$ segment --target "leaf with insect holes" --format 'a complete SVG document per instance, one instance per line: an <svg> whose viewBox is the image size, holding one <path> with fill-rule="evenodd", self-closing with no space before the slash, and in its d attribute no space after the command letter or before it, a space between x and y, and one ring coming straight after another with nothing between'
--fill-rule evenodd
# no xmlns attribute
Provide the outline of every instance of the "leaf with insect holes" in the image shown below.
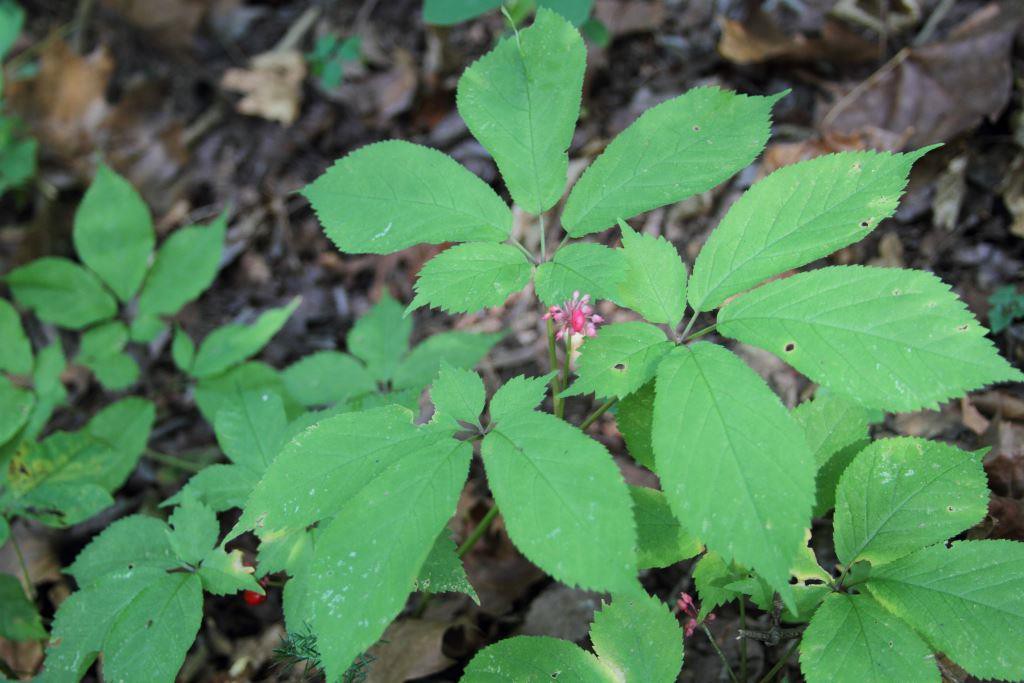
<svg viewBox="0 0 1024 683"><path fill-rule="evenodd" d="M553 206L564 195L568 165L568 147L572 141L579 112L587 50L578 31L559 14L540 7L531 26L501 40L496 47L465 69L458 82L457 107L470 131L492 155L515 203L532 214L539 214Z"/></svg>
<svg viewBox="0 0 1024 683"><path fill-rule="evenodd" d="M517 376L504 383L492 396L489 407L491 420L495 422L508 418L523 412L531 412L543 401L547 393L549 383L556 373L550 373L547 375L536 377Z"/></svg>
<svg viewBox="0 0 1024 683"><path fill-rule="evenodd" d="M577 237L600 231L643 212L676 202L711 189L750 164L763 148L769 136L771 107L786 93L765 97L746 96L713 87L700 87L651 108L615 138L587 169L568 195L561 221L570 236Z"/></svg>
<svg viewBox="0 0 1024 683"><path fill-rule="evenodd" d="M793 600L789 577L790 562L800 547L813 502L814 490L814 464L801 429L766 383L735 355L721 346L700 342L687 347L676 347L658 367L652 432L657 471L667 499L680 523L727 560L734 560L759 572L780 594L789 607Z"/></svg>
<svg viewBox="0 0 1024 683"><path fill-rule="evenodd" d="M384 469L410 451L421 449L439 438L435 433L416 428L411 411L398 406L388 406L355 413L344 413L321 420L297 435L284 446L252 493L232 536L246 529L253 529L264 540L279 533L298 530L338 512L350 498ZM339 450L338 443L346 445Z"/></svg>
<svg viewBox="0 0 1024 683"><path fill-rule="evenodd" d="M835 504L835 490L840 476L859 451L869 443L869 416L867 410L850 399L837 394L819 391L813 401L805 401L792 410L792 415L803 428L817 468L814 516L823 516Z"/></svg>
<svg viewBox="0 0 1024 683"><path fill-rule="evenodd" d="M343 402L352 397L378 390L376 381L363 364L352 356L341 352L325 350L306 355L280 373L289 394L306 407L329 405Z"/></svg>
<svg viewBox="0 0 1024 683"><path fill-rule="evenodd" d="M438 536L413 585L413 590L435 593L456 592L467 594L479 606L479 598L469 581L450 532L446 527Z"/></svg>
<svg viewBox="0 0 1024 683"><path fill-rule="evenodd" d="M485 182L448 156L436 150L400 140L390 140L365 146L340 159L302 192L313 207L326 234L341 251L348 253L392 253L420 243L438 244L453 241L504 241L511 231L512 215L508 207Z"/></svg>
<svg viewBox="0 0 1024 683"><path fill-rule="evenodd" d="M432 335L419 344L401 360L394 372L392 384L395 389L411 389L418 392L430 384L437 375L443 362L457 368L470 369L476 366L505 335L501 332L495 333L475 333L452 331Z"/></svg>
<svg viewBox="0 0 1024 683"><path fill-rule="evenodd" d="M113 317L117 311L117 303L94 274L65 258L53 257L44 257L12 270L5 278L17 303L21 306L32 310L40 319L68 329L82 329L94 323Z"/></svg>
<svg viewBox="0 0 1024 683"><path fill-rule="evenodd" d="M571 243L558 250L552 259L543 263L536 269L535 286L538 298L546 305L559 305L572 297L574 291L590 295L592 299L616 299L620 285L626 274L626 263L621 250L611 249L603 245L594 243Z"/></svg>
<svg viewBox="0 0 1024 683"><path fill-rule="evenodd" d="M86 265L104 280L123 302L132 298L138 290L149 268L149 259L155 243L155 234L149 209L142 198L129 182L102 163L98 168L94 179L76 210L72 236L77 254Z"/></svg>
<svg viewBox="0 0 1024 683"><path fill-rule="evenodd" d="M478 426L483 411L486 397L484 384L477 373L471 370L460 369L444 363L430 389L430 398L436 408L432 422L445 425L453 430L459 430L461 422Z"/></svg>
<svg viewBox="0 0 1024 683"><path fill-rule="evenodd" d="M427 262L419 272L415 285L416 297L406 310L410 311L424 305L429 305L451 313L464 313L502 305L512 293L522 290L530 280L532 266L520 249L506 244L471 242L450 247Z"/></svg>
<svg viewBox="0 0 1024 683"><path fill-rule="evenodd" d="M625 221L618 221L622 235L623 253L626 263L626 274L620 285L617 300L623 305L639 313L649 322L667 324L674 329L681 321L685 311L686 303L687 274L686 267L673 244L662 237L636 233Z"/></svg>
<svg viewBox="0 0 1024 683"><path fill-rule="evenodd" d="M811 379L864 405L891 411L909 411L936 406L940 402L993 382L1024 379L1024 375L1000 357L984 330L946 284L933 275L922 271L856 266L839 266L803 273L765 285L732 301L718 314L718 329L721 334L771 351Z"/></svg>
<svg viewBox="0 0 1024 683"><path fill-rule="evenodd" d="M686 532L675 518L663 493L657 490L644 487L630 486L629 490L633 501L633 511L638 533L638 567L641 569L666 567L699 554L703 547L699 540Z"/></svg>
<svg viewBox="0 0 1024 683"><path fill-rule="evenodd" d="M614 683L621 680L599 662L595 656L570 642L546 636L517 636L499 641L479 651L468 664L459 683L541 683L557 679L585 683Z"/></svg>
<svg viewBox="0 0 1024 683"><path fill-rule="evenodd" d="M300 303L301 298L297 297L285 306L264 311L255 321L248 325L231 323L215 330L203 340L196 353L191 370L193 376L200 379L216 375L241 362L260 351L284 325Z"/></svg>
<svg viewBox="0 0 1024 683"><path fill-rule="evenodd" d="M161 245L139 295L138 308L140 315L158 316L175 314L186 304L195 299L211 285L218 272L227 228L228 212L224 212L208 225L181 228L173 232Z"/></svg>
<svg viewBox="0 0 1024 683"><path fill-rule="evenodd" d="M831 592L814 615L800 643L800 666L808 683L887 683L894 681L913 683L939 683L941 677L930 649L908 625L888 612L869 596Z"/></svg>
<svg viewBox="0 0 1024 683"><path fill-rule="evenodd" d="M501 6L501 0L423 0L423 21L427 24L446 26L459 24L482 15Z"/></svg>
<svg viewBox="0 0 1024 683"><path fill-rule="evenodd" d="M929 147L905 155L865 151L825 155L781 168L756 184L733 204L720 224L711 234L695 261L689 291L690 303L698 311L712 310L732 295L748 289L770 277L814 261L862 239L883 220L894 213L914 162L935 147Z"/></svg>
<svg viewBox="0 0 1024 683"><path fill-rule="evenodd" d="M576 428L546 413L523 412L507 416L484 438L481 450L489 483L502 512L509 536L525 556L561 582L590 589L625 590L636 585L636 531L631 512L631 499L621 474L605 448Z"/></svg>
<svg viewBox="0 0 1024 683"><path fill-rule="evenodd" d="M33 357L31 344L23 329L19 314L11 304L5 299L0 299L0 339L5 340L0 352L0 370L14 374L27 375L31 373L33 368Z"/></svg>
<svg viewBox="0 0 1024 683"><path fill-rule="evenodd" d="M569 396L593 393L599 397L614 397L621 398L634 392L654 377L659 362L674 347L662 330L647 323L635 321L605 325L596 337L586 339L582 345L577 365L578 379L561 396Z"/></svg>
<svg viewBox="0 0 1024 683"><path fill-rule="evenodd" d="M982 520L988 510L989 488L979 456L942 443L916 438L889 438L876 441L859 453L843 474L837 490L834 526L835 546L838 559L846 566L860 560L868 560L874 565L883 564L960 533Z"/></svg>
<svg viewBox="0 0 1024 683"><path fill-rule="evenodd" d="M438 536L453 513L468 472L473 446L450 439L444 431L423 427L418 430L439 436L421 447L409 449L342 503L341 509L316 540L313 560L308 570L308 589L312 608L311 621L328 680L337 680L357 656L377 641L404 606L411 589Z"/></svg>
<svg viewBox="0 0 1024 683"><path fill-rule="evenodd" d="M617 680L659 682L670 683L676 680L683 663L683 633L676 618L666 604L657 598L638 591L613 595L611 604L605 604L595 614L590 630L591 641L601 663L616 674Z"/></svg>
<svg viewBox="0 0 1024 683"><path fill-rule="evenodd" d="M932 546L880 567L873 568L865 587L876 600L919 632L932 647L978 678L1009 680L1019 678L1024 668L1024 592L1019 589L1024 576L1024 544L1007 540L958 541L947 547L942 544Z"/></svg>

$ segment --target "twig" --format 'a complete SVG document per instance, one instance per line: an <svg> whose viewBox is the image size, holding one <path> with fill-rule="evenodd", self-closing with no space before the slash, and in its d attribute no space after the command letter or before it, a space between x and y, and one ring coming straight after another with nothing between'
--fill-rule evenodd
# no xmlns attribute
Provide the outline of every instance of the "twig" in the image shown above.
<svg viewBox="0 0 1024 683"><path fill-rule="evenodd" d="M495 503L481 520L466 539L459 547L457 551L457 555L460 559L470 552L475 545L485 533L499 512L499 507Z"/></svg>
<svg viewBox="0 0 1024 683"><path fill-rule="evenodd" d="M789 658L799 645L800 641L799 639L793 641L776 664L767 672L765 676L760 679L759 683L769 683L773 677L785 666Z"/></svg>
<svg viewBox="0 0 1024 683"><path fill-rule="evenodd" d="M617 397L613 397L602 404L589 415L579 426L580 430L585 430L595 422L610 408L617 403L618 399Z"/></svg>
<svg viewBox="0 0 1024 683"><path fill-rule="evenodd" d="M955 0L942 0L938 6L934 9L925 23L913 41L913 46L918 47L928 42L942 20L955 3Z"/></svg>
<svg viewBox="0 0 1024 683"><path fill-rule="evenodd" d="M699 338L714 331L717 327L717 322L711 325L691 334L683 339L684 342L694 340Z"/></svg>
<svg viewBox="0 0 1024 683"><path fill-rule="evenodd" d="M712 633L705 623L701 622L701 627L711 644L713 648L721 660L727 672L732 683L740 683L728 662L728 661L725 655L718 645Z"/></svg>
<svg viewBox="0 0 1024 683"><path fill-rule="evenodd" d="M558 371L556 344L553 321L549 318L546 322L548 341L549 363L550 371L554 373L551 382L553 408L556 415L559 415L562 409L563 399L559 397L562 389Z"/></svg>
<svg viewBox="0 0 1024 683"><path fill-rule="evenodd" d="M71 39L71 46L73 51L78 54L82 54L85 35L93 9L95 4L95 0L79 0L76 10L73 22L75 27L74 34Z"/></svg>
<svg viewBox="0 0 1024 683"><path fill-rule="evenodd" d="M147 449L145 453L146 457L165 465L186 471L196 473L202 470L204 466L200 464L191 462L175 456L158 452L152 449Z"/></svg>
<svg viewBox="0 0 1024 683"><path fill-rule="evenodd" d="M34 604L36 597L35 588L30 575L26 562L16 535L12 527L10 534L10 539L16 555L25 583L24 589L29 600Z"/></svg>
<svg viewBox="0 0 1024 683"><path fill-rule="evenodd" d="M285 34L274 48L274 51L286 51L295 48L303 38L305 34L313 25L319 17L321 9L315 5L307 8L289 28Z"/></svg>

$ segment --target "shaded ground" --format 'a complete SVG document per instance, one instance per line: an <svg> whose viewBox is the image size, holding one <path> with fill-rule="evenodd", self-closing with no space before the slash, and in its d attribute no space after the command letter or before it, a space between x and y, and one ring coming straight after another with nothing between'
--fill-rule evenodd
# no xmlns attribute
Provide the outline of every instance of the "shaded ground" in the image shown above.
<svg viewBox="0 0 1024 683"><path fill-rule="evenodd" d="M263 354L276 367L315 350L341 347L348 327L386 289L408 302L417 270L438 248L425 246L387 257L343 257L328 243L298 190L343 154L369 142L396 136L443 149L490 182L499 180L493 162L469 135L454 109L454 85L462 68L489 48L504 29L497 13L446 31L421 25L416 1L311 2L222 0L105 0L100 2L24 1L31 19L14 55L24 65L40 64L38 75L7 84L10 99L41 139L41 174L33 187L0 203L0 273L40 255L70 253L71 216L98 158L104 157L144 192L162 233L233 207L224 269L210 292L181 315L193 336L301 293L302 307ZM798 0L759 3L608 0L597 5L613 36L609 48L591 48L582 119L571 153L576 171L645 108L699 84L713 83L758 95L792 89L776 108L774 139L757 163L718 189L633 222L670 237L690 261L738 193L779 165L828 151L867 147L910 149L940 140L948 143L919 164L899 212L862 243L836 253L831 262L897 265L933 270L952 285L984 323L989 315L988 296L1001 285L1021 285L1024 256L1024 134L1021 99L1020 5L963 0L954 4L925 0L884 3ZM387 636L392 646L378 655L392 671L379 680L428 676L430 680L456 680L463 664L483 645L511 633L540 633L581 640L599 598L557 586L517 555L498 526L467 558L467 570L483 601L480 608L460 596L441 596L423 614ZM877 433L912 434L993 448L986 458L993 495L989 517L968 536L1024 539L1024 394L1019 386L986 392L942 410L892 418ZM236 598L207 598L205 625L180 677L184 681L275 680L271 654L281 635L280 599L252 609ZM288 124L239 113L240 95L221 86L227 69L249 69L251 57L283 46L308 50L318 34L360 35L365 59L333 90L289 70L258 74L258 83L280 82L259 106L297 111ZM52 607L71 587L57 573L95 532L128 511L153 510L186 476L145 460L108 513L58 535L33 532L33 573ZM547 371L536 304L517 295L503 308L457 319L422 310L416 314L415 339L449 328L513 331L482 368L491 388L514 373ZM140 392L157 402L159 415L151 446L169 454L207 450L215 443L171 364L165 338L148 348ZM807 383L767 353L740 349L791 406L807 395ZM93 413L104 394L84 376L71 377L71 408L58 414L57 427L76 426ZM699 632L688 643L683 680L716 680L721 665ZM666 600L691 587L687 564L648 573L643 582ZM484 511L482 474L477 465L453 526L461 534ZM995 337L1002 351L1019 365L1024 362L1024 325L1017 324ZM712 625L728 655L735 656L737 615L727 608ZM751 677L768 670L783 650L751 643ZM616 455L625 453L612 418L602 420L597 433ZM649 484L653 476L621 458L628 479ZM0 652L30 663L38 652L0 645ZM303 27L311 7L319 10L303 35L289 39L289 30Z"/></svg>

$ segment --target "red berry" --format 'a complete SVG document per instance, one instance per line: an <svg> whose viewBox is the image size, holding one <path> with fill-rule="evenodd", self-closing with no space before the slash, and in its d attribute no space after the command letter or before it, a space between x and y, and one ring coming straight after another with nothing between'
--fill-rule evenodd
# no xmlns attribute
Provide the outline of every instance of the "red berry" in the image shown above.
<svg viewBox="0 0 1024 683"><path fill-rule="evenodd" d="M254 591L247 590L243 592L243 599L249 606L255 606L263 603L268 597L264 594L260 594Z"/></svg>

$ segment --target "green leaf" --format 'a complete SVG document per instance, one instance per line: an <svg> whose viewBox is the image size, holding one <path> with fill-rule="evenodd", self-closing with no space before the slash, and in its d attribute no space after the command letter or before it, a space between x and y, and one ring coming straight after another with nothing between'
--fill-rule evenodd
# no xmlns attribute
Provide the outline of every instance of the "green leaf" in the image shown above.
<svg viewBox="0 0 1024 683"><path fill-rule="evenodd" d="M425 591L433 593L458 592L470 596L476 604L480 604L479 598L469 581L449 530L445 529L437 538L413 585L413 591Z"/></svg>
<svg viewBox="0 0 1024 683"><path fill-rule="evenodd" d="M261 541L259 548L259 561L256 576L261 577L271 573L280 572L285 572L294 577L304 569L312 558L313 548L313 537L311 532L304 530L300 530L295 532L279 536L272 539Z"/></svg>
<svg viewBox="0 0 1024 683"><path fill-rule="evenodd" d="M623 305L639 313L649 322L667 324L673 329L679 325L685 312L687 279L686 267L674 245L662 237L638 233L620 219L618 223L622 234L623 253L626 263L626 274L620 285L617 300Z"/></svg>
<svg viewBox="0 0 1024 683"><path fill-rule="evenodd" d="M154 341L166 328L165 324L159 317L142 313L138 313L132 321L130 325L129 334L131 341L143 343L148 343Z"/></svg>
<svg viewBox="0 0 1024 683"><path fill-rule="evenodd" d="M519 413L533 411L544 399L554 372L545 376L535 377L517 376L504 383L491 398L489 413L492 421L497 422L514 416Z"/></svg>
<svg viewBox="0 0 1024 683"><path fill-rule="evenodd" d="M0 197L8 190L23 187L37 174L38 141L34 138L19 139L12 136L4 145L4 140L0 139ZM5 122L4 117L0 115L0 138L5 137L3 129ZM3 76L0 72L0 94L3 89ZM20 132L21 125L17 125L16 132ZM13 121L9 116L6 121ZM13 123L20 124L20 120Z"/></svg>
<svg viewBox="0 0 1024 683"><path fill-rule="evenodd" d="M455 368L468 369L474 368L504 336L504 333L474 333L454 331L432 335L414 348L401 362L395 370L392 384L395 389L413 389L418 392L430 384L437 375L442 363L447 363Z"/></svg>
<svg viewBox="0 0 1024 683"><path fill-rule="evenodd" d="M112 456L107 459L100 471L90 473L91 479L111 492L120 487L135 468L138 461L146 447L155 418L155 405L150 401L136 397L128 397L106 407L95 415L86 426L85 431L112 452Z"/></svg>
<svg viewBox="0 0 1024 683"><path fill-rule="evenodd" d="M619 680L613 673L602 665L595 656L567 641L544 636L518 636L500 641L485 648L476 654L466 668L459 683L548 683L555 679L585 683L613 683Z"/></svg>
<svg viewBox="0 0 1024 683"><path fill-rule="evenodd" d="M241 394L241 400L225 407L216 414L214 427L218 442L228 459L257 473L262 473L277 456L283 445L288 422L282 401L276 393L246 391Z"/></svg>
<svg viewBox="0 0 1024 683"><path fill-rule="evenodd" d="M690 286L690 302L696 310L706 311L717 307L730 296L748 289L773 276L807 264L864 238L883 220L894 213L914 162L932 148L927 148L906 154L895 154L866 151L824 155L781 168L756 184L733 204L720 224L711 234L696 260Z"/></svg>
<svg viewBox="0 0 1024 683"><path fill-rule="evenodd" d="M892 438L876 441L859 453L841 477L837 491L834 527L836 553L841 563L850 565L859 560L868 560L874 565L883 564L960 533L982 520L987 512L989 495L987 479L978 456L942 443L916 438Z"/></svg>
<svg viewBox="0 0 1024 683"><path fill-rule="evenodd" d="M300 298L296 297L286 306L265 311L251 325L229 324L221 327L214 331L203 340L196 354L192 368L192 376L202 379L218 374L247 359L261 350L282 327L300 303Z"/></svg>
<svg viewBox="0 0 1024 683"><path fill-rule="evenodd" d="M281 375L288 393L305 406L309 407L342 403L352 397L377 390L376 381L362 364L350 355L334 351L320 351L304 357L284 370Z"/></svg>
<svg viewBox="0 0 1024 683"><path fill-rule="evenodd" d="M138 313L154 316L175 314L187 303L195 299L211 285L217 274L227 229L227 211L207 226L192 226L175 230L160 246L138 299Z"/></svg>
<svg viewBox="0 0 1024 683"><path fill-rule="evenodd" d="M118 353L123 349L128 340L128 330L124 323L117 321L109 321L89 329L82 335L78 354L75 359L78 363L87 364L93 361L109 357Z"/></svg>
<svg viewBox="0 0 1024 683"><path fill-rule="evenodd" d="M173 337L171 349L172 359L176 367L187 374L191 374L195 356L195 344L189 335L180 326L176 326Z"/></svg>
<svg viewBox="0 0 1024 683"><path fill-rule="evenodd" d="M264 591L253 575L255 570L244 563L242 551L237 549L227 553L223 548L212 548L203 559L197 574L201 580L204 590L215 595L229 595L245 590L252 591L264 595Z"/></svg>
<svg viewBox="0 0 1024 683"><path fill-rule="evenodd" d="M1024 668L1024 591L1020 590L1024 564L1024 544L1005 540L955 542L948 547L942 544L930 547L873 570L866 586L873 597L924 636L933 649L941 652L978 678L1016 679Z"/></svg>
<svg viewBox="0 0 1024 683"><path fill-rule="evenodd" d="M804 273L770 283L731 302L718 314L718 330L723 334L772 352L814 381L851 397L865 406L894 411L910 411L931 406L993 382L1024 379L1024 375L1001 358L981 327L962 303L941 280L928 272L873 267L837 266Z"/></svg>
<svg viewBox="0 0 1024 683"><path fill-rule="evenodd" d="M594 5L594 0L537 0L538 7L545 7L558 13L573 24L575 26L580 26L585 23L590 15Z"/></svg>
<svg viewBox="0 0 1024 683"><path fill-rule="evenodd" d="M638 543L638 568L643 569L668 567L678 562L695 556L700 553L703 547L700 541L686 532L672 514L671 510L663 493L654 489L636 486L629 486L633 504L633 512L637 527Z"/></svg>
<svg viewBox="0 0 1024 683"><path fill-rule="evenodd" d="M389 406L356 413L343 413L320 421L296 436L285 445L249 498L235 531L253 528L263 540L282 532L299 530L319 520L336 514L354 495L383 470L408 452L422 448L437 437L413 425L411 411L398 406Z"/></svg>
<svg viewBox="0 0 1024 683"><path fill-rule="evenodd" d="M33 373L33 382L36 394L36 404L23 433L24 438L31 440L36 438L46 425L55 407L64 403L67 397L67 392L61 380L61 375L65 369L66 362L59 338L39 351Z"/></svg>
<svg viewBox="0 0 1024 683"><path fill-rule="evenodd" d="M191 477L182 489L162 503L162 507L180 504L185 496L193 496L216 512L227 510L233 508L241 508L259 481L260 473L240 465L213 464L205 467L199 472Z"/></svg>
<svg viewBox="0 0 1024 683"><path fill-rule="evenodd" d="M120 614L104 640L103 649L104 654L103 667L104 679L114 681L145 681L173 683L189 649L194 641L202 620L202 586L199 576L185 573L162 576L143 589Z"/></svg>
<svg viewBox="0 0 1024 683"><path fill-rule="evenodd" d="M439 375L430 388L430 396L435 408L433 422L442 424L458 431L461 422L479 425L485 402L486 395L484 385L478 374L474 371L455 368L447 364L442 364Z"/></svg>
<svg viewBox="0 0 1024 683"><path fill-rule="evenodd" d="M423 0L423 21L427 24L446 26L455 25L482 15L501 6L501 0Z"/></svg>
<svg viewBox="0 0 1024 683"><path fill-rule="evenodd" d="M637 214L685 199L714 187L751 163L764 146L769 136L771 107L784 93L768 97L749 97L712 87L701 87L649 109L611 142L605 150L587 169L573 188L566 202L561 221L570 235L576 237L600 231Z"/></svg>
<svg viewBox="0 0 1024 683"><path fill-rule="evenodd" d="M35 397L30 391L17 387L4 376L0 374L0 444L6 443L10 439L23 427L28 419L35 404Z"/></svg>
<svg viewBox="0 0 1024 683"><path fill-rule="evenodd" d="M454 241L504 241L511 232L512 215L508 207L486 183L448 156L436 150L400 140L390 140L365 146L342 158L303 191L313 207L327 235L341 251L348 253L392 253L420 243L436 244Z"/></svg>
<svg viewBox="0 0 1024 683"><path fill-rule="evenodd" d="M156 574L181 565L168 539L168 527L162 520L142 515L133 515L118 520L109 525L82 550L65 572L74 577L79 586L86 587L105 582L112 575L129 574L136 570L152 569Z"/></svg>
<svg viewBox="0 0 1024 683"><path fill-rule="evenodd" d="M429 305L451 313L464 313L502 305L512 293L522 290L530 280L532 267L524 254L516 247L505 244L474 242L450 247L427 262L421 269L415 284L416 295L407 312L424 305Z"/></svg>
<svg viewBox="0 0 1024 683"><path fill-rule="evenodd" d="M0 550L5 545L10 536L11 530L9 524L4 516L0 516Z"/></svg>
<svg viewBox="0 0 1024 683"><path fill-rule="evenodd" d="M598 335L583 342L577 364L578 379L561 396L569 396L593 393L598 397L624 397L636 391L654 377L659 362L674 347L662 330L647 323L634 321L607 325L601 328Z"/></svg>
<svg viewBox="0 0 1024 683"><path fill-rule="evenodd" d="M279 394L285 402L286 413L291 417L298 415L303 409L288 396L280 376L276 370L262 362L246 362L220 375L200 380L195 387L195 400L206 422L214 423L216 414L222 409L240 401L242 394L248 391Z"/></svg>
<svg viewBox="0 0 1024 683"><path fill-rule="evenodd" d="M95 275L67 259L55 257L43 257L13 270L5 278L18 304L33 311L40 319L68 329L81 329L94 323L113 317L117 311L116 301L106 290Z"/></svg>
<svg viewBox="0 0 1024 683"><path fill-rule="evenodd" d="M599 243L569 243L557 251L552 259L541 264L536 271L534 284L538 296L545 305L559 305L572 297L574 291L590 295L592 299L603 299L616 300L620 286L626 276L626 261L621 250L613 250Z"/></svg>
<svg viewBox="0 0 1024 683"><path fill-rule="evenodd" d="M1 0L0 5L0 61L14 44L23 27L25 17L25 13L15 0ZM0 84L2 84L2 77L0 77Z"/></svg>
<svg viewBox="0 0 1024 683"><path fill-rule="evenodd" d="M409 348L409 339L412 329L412 319L405 316L401 305L386 292L377 304L358 320L347 335L347 344L349 352L364 363L371 376L376 380L383 382L391 379ZM427 385L436 375L436 366L427 380Z"/></svg>
<svg viewBox="0 0 1024 683"><path fill-rule="evenodd" d="M0 637L14 641L42 640L48 636L42 625L40 616L34 604L28 600L18 579L8 574L0 573Z"/></svg>
<svg viewBox="0 0 1024 683"><path fill-rule="evenodd" d="M31 344L23 329L19 314L6 299L0 299L0 337L5 341L0 351L0 370L20 375L30 375L33 368L33 357Z"/></svg>
<svg viewBox="0 0 1024 683"><path fill-rule="evenodd" d="M595 615L590 631L590 638L601 663L615 674L617 680L671 683L676 680L683 663L683 633L676 618L663 602L645 593L615 594L610 605L604 605Z"/></svg>
<svg viewBox="0 0 1024 683"><path fill-rule="evenodd" d="M746 574L736 571L717 553L709 551L696 563L693 572L694 583L701 600L698 618L702 620L717 607L734 599L739 594L725 587Z"/></svg>
<svg viewBox="0 0 1024 683"><path fill-rule="evenodd" d="M497 46L467 68L458 81L457 100L458 110L471 132L492 155L515 203L532 214L539 214L553 206L564 195L568 165L568 148L572 141L579 112L586 58L586 48L578 31L558 13L539 8L532 26L500 41Z"/></svg>
<svg viewBox="0 0 1024 683"><path fill-rule="evenodd" d="M655 382L652 380L636 391L622 398L616 408L616 422L626 444L629 455L639 464L652 471L655 471L655 459L652 442L653 417L655 397Z"/></svg>
<svg viewBox="0 0 1024 683"><path fill-rule="evenodd" d="M326 526L316 543L308 588L312 601L312 622L328 680L337 680L359 654L376 642L405 604L410 591L441 529L452 515L467 476L473 448L467 443L454 441L438 430L422 429L436 437L430 442L409 450L344 503L336 518Z"/></svg>
<svg viewBox="0 0 1024 683"><path fill-rule="evenodd" d="M191 565L198 565L216 544L220 529L216 516L211 509L191 496L184 496L181 504L175 508L168 521L173 530L167 533L168 540L175 553L180 560Z"/></svg>
<svg viewBox="0 0 1024 683"><path fill-rule="evenodd" d="M653 421L653 442L657 469L666 497L680 523L728 561L736 561L757 571L778 591L789 607L792 597L789 579L790 562L800 546L814 500L814 465L802 431L765 382L730 351L716 345L700 342L687 347L677 347L664 359L658 370Z"/></svg>
<svg viewBox="0 0 1024 683"><path fill-rule="evenodd" d="M559 581L589 589L626 590L636 585L636 532L631 513L631 499L621 474L605 448L576 428L549 414L524 412L506 417L483 441L482 453L489 483L503 515L510 538L529 559Z"/></svg>
<svg viewBox="0 0 1024 683"><path fill-rule="evenodd" d="M140 368L134 357L124 352L120 352L110 356L96 360L87 364L103 387L112 391L125 389L136 383L140 374Z"/></svg>
<svg viewBox="0 0 1024 683"><path fill-rule="evenodd" d="M13 500L12 512L21 516L30 518L52 527L66 527L83 521L111 506L114 502L110 494L103 488L93 482L78 482L54 481L24 493Z"/></svg>
<svg viewBox="0 0 1024 683"><path fill-rule="evenodd" d="M155 243L155 234L149 208L131 184L105 164L100 164L94 179L81 201L74 217L73 240L77 254L84 263L104 280L122 301L127 301L135 295L149 268L149 259Z"/></svg>
<svg viewBox="0 0 1024 683"><path fill-rule="evenodd" d="M839 394L819 392L813 401L806 401L793 409L792 415L803 428L807 442L817 466L815 516L822 516L835 505L835 490L840 476L859 451L868 444L869 432L869 416L866 409Z"/></svg>
<svg viewBox="0 0 1024 683"><path fill-rule="evenodd" d="M889 683L893 681L912 683L940 682L941 678L932 653L927 646L913 630L881 607L870 596L831 593L816 612L803 636L800 646L800 665L808 683Z"/></svg>

